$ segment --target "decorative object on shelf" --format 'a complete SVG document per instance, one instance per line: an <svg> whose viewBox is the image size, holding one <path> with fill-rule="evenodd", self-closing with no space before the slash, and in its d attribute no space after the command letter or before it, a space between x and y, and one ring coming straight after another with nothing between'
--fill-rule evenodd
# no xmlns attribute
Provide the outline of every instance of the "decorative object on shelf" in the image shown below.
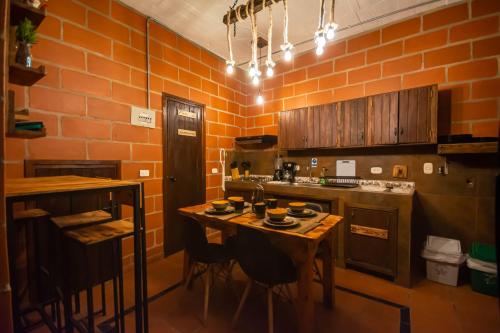
<svg viewBox="0 0 500 333"><path fill-rule="evenodd" d="M15 94L13 90L9 90L8 95L8 102L7 125L7 130L6 137L25 138L35 138L42 137L46 136L46 129L42 121L29 121L29 109L15 110L14 106L15 102Z"/></svg>
<svg viewBox="0 0 500 333"><path fill-rule="evenodd" d="M19 25L26 17L31 21L36 29L44 19L46 14L46 2L44 2L37 8L32 5L25 0L10 0L10 25L15 26Z"/></svg>
<svg viewBox="0 0 500 333"><path fill-rule="evenodd" d="M16 62L23 65L28 68L31 68L32 64L31 47L32 44L36 43L36 34L35 27L29 19L25 18L17 27L16 30L17 50L15 58Z"/></svg>
<svg viewBox="0 0 500 333"><path fill-rule="evenodd" d="M38 9L41 8L42 5L46 3L42 3L42 1L38 0L25 0L26 3L34 8Z"/></svg>

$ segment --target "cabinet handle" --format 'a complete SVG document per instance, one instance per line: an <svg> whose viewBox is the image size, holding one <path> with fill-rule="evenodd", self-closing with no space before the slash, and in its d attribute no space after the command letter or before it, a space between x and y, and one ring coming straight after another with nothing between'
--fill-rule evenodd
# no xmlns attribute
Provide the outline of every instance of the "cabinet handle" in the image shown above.
<svg viewBox="0 0 500 333"><path fill-rule="evenodd" d="M361 132L360 137L361 140L364 140L364 132Z"/></svg>
<svg viewBox="0 0 500 333"><path fill-rule="evenodd" d="M404 131L404 128L401 128L400 131L400 135L403 135Z"/></svg>
<svg viewBox="0 0 500 333"><path fill-rule="evenodd" d="M397 136L398 134L398 129L396 128L394 128L394 136Z"/></svg>

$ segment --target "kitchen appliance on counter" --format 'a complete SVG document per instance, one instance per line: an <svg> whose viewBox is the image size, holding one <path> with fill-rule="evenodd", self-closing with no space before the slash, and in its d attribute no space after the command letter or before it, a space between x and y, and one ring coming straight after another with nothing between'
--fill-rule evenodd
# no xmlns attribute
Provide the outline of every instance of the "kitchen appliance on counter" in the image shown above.
<svg viewBox="0 0 500 333"><path fill-rule="evenodd" d="M289 183L294 183L296 174L299 169L299 165L297 163L293 162L283 162L283 174L282 181L291 182Z"/></svg>
<svg viewBox="0 0 500 333"><path fill-rule="evenodd" d="M275 172L274 170L273 180L276 181L281 181L283 178L283 161L281 155L278 154L274 160L274 166Z"/></svg>

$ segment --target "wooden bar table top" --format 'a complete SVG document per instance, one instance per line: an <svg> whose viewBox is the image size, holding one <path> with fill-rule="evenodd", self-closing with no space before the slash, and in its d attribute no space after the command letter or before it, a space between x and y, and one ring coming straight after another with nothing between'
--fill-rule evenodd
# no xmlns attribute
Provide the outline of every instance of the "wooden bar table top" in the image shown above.
<svg viewBox="0 0 500 333"><path fill-rule="evenodd" d="M313 277L313 267L316 253L319 247L323 249L322 253L323 265L323 301L325 306L330 308L334 306L334 280L334 253L336 237L336 226L344 218L334 215L329 215L321 221L321 225L303 235L292 231L271 228L251 223L260 220L252 213L248 213L225 220L214 215L198 214L206 209L211 207L210 203L188 207L180 208L179 213L184 216L194 219L208 227L224 231L235 230L238 225L261 230L268 235L273 244L289 255L297 266L298 274L297 289L298 293L297 302L299 333L314 333L314 303L312 291Z"/></svg>
<svg viewBox="0 0 500 333"><path fill-rule="evenodd" d="M35 177L29 178L7 179L5 183L5 191L7 211L7 223L9 247L9 258L14 251L13 246L13 204L17 202L34 201L41 198L68 195L77 192L106 192L113 193L117 202L133 206L134 210L134 265L135 273L134 282L135 286L136 332L148 332L148 323L147 290L147 280L145 254L145 228L143 200L143 183L105 178L96 178L76 176L54 176L52 177ZM14 259L10 258L11 274L11 281L13 292L13 306L15 326L19 329L18 315L16 309L18 310L17 297L14 293L16 289L16 279L14 266Z"/></svg>

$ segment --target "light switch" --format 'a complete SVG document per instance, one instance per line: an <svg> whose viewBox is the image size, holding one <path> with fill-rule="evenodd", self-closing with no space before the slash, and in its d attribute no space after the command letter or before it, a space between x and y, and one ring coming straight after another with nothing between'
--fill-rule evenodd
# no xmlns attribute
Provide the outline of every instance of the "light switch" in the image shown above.
<svg viewBox="0 0 500 333"><path fill-rule="evenodd" d="M211 172L212 170L212 174L217 174L218 172L218 168L212 168Z"/></svg>
<svg viewBox="0 0 500 333"><path fill-rule="evenodd" d="M423 168L424 175L425 174L432 174L433 172L433 164L428 162L429 163L424 163Z"/></svg>
<svg viewBox="0 0 500 333"><path fill-rule="evenodd" d="M150 173L148 169L143 169L141 170L140 171L140 177L147 177L151 174Z"/></svg>

